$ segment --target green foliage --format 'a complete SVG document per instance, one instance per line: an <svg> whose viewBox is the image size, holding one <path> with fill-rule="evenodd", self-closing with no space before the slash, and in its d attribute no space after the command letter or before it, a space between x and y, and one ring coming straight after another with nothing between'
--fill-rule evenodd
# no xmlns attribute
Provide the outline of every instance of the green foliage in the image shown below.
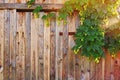
<svg viewBox="0 0 120 80"><path fill-rule="evenodd" d="M37 6L33 11L34 16L35 18L39 18L39 13L42 9L42 6Z"/></svg>
<svg viewBox="0 0 120 80"><path fill-rule="evenodd" d="M84 23L80 26L78 28L75 35L75 44L76 44L73 48L73 49L76 54L80 51L78 50L81 50L81 55L84 56L91 58L89 59L94 59L94 60L98 58L104 57L105 56L102 47L103 49L104 43L104 32L99 26L99 25L93 23L94 20L90 19L86 19L82 22Z"/></svg>
<svg viewBox="0 0 120 80"><path fill-rule="evenodd" d="M29 8L34 4L35 0L29 0L31 1L27 1L27 7Z"/></svg>
<svg viewBox="0 0 120 80"><path fill-rule="evenodd" d="M55 13L48 13L47 15L43 15L42 18L45 22L47 27L48 25L49 27L50 23L49 20L55 18Z"/></svg>
<svg viewBox="0 0 120 80"><path fill-rule="evenodd" d="M65 2L63 7L60 9L58 19L60 20L64 20L65 23L68 16L71 16L75 13L73 12L77 12L79 15L80 20L81 24L80 25L77 29L75 36L75 44L73 48L72 49L75 53L75 54L79 53L83 56L85 56L89 58L90 59L95 59L93 60L97 63L99 63L99 61L102 57L106 57L105 56L103 48L107 49L112 55L116 53L120 50L120 34L112 35L108 35L110 30L108 31L104 30L103 25L105 25L108 21L109 18L118 16L118 14L117 9L120 3L120 0L69 0ZM47 15L43 15L42 19L46 21L47 23L47 25L49 25L49 21L51 18L55 18L55 14L53 13L48 13ZM42 9L41 5L40 7L38 7L32 12L38 17L39 14L37 13ZM34 0L32 0L27 2L29 8L34 2Z"/></svg>
<svg viewBox="0 0 120 80"><path fill-rule="evenodd" d="M33 11L33 13L35 18L39 18L39 12L42 10L42 6L37 6ZM29 0L31 1L27 1L27 7L30 8L35 2L35 0Z"/></svg>
<svg viewBox="0 0 120 80"><path fill-rule="evenodd" d="M64 20L68 17L66 16L71 16L74 12L78 12L79 14L81 24L78 28L75 35L75 47L74 45L73 49L75 53L76 54L80 52L82 56L85 56L91 59L93 59L98 63L101 58L105 56L103 49L104 48L108 49L111 52L109 53L113 52L116 53L120 48L118 47L119 42L119 38L115 39L112 35L113 41L111 42L107 42L103 40L109 39L105 37L107 36L103 34L107 33L103 30L102 25L105 25L108 21L108 19L114 16L118 16L117 8L120 2L120 0L70 0L66 2L63 7L60 11L59 16L59 18ZM109 46L104 46L107 45ZM111 41L111 39L109 40ZM111 45L113 46L110 46Z"/></svg>
<svg viewBox="0 0 120 80"><path fill-rule="evenodd" d="M44 20L51 19L55 18L55 13L48 13L47 15L43 15L42 18Z"/></svg>

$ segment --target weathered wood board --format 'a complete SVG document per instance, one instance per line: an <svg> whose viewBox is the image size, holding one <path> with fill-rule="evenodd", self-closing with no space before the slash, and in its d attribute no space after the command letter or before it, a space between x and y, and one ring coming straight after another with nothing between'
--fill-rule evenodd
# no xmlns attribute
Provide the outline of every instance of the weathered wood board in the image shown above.
<svg viewBox="0 0 120 80"><path fill-rule="evenodd" d="M43 4L43 12L40 12L40 17L36 19L34 17L32 12L30 12L24 11L28 9L25 3L26 3L27 0L0 0L0 80L79 80L81 79L81 75L85 75L86 80L111 80L119 80L120 78L120 57L119 53L115 59L110 56L107 51L105 51L107 55L105 59L104 59L98 64L94 63L93 61L89 61L87 58L79 56L81 55L79 54L75 55L73 51L71 49L74 45L74 34L76 30L76 29L79 25L80 24L78 15L76 14L75 13L73 17L68 17L67 20L67 24L64 24L64 22L57 19L58 12L54 11L59 9L63 6L60 4L65 2L65 0L36 0L35 5L28 10L33 10L36 5ZM55 13L56 14L55 18L48 21L51 24L48 26L46 25L46 21L45 21L41 19L43 15L49 13L44 10L49 10ZM1 4L4 3L6 4ZM24 10L23 12L21 11Z"/></svg>

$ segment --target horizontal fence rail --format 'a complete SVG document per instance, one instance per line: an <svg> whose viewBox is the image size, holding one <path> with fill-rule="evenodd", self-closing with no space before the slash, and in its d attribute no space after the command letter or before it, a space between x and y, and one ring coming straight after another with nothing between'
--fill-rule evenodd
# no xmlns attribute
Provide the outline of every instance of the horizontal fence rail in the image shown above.
<svg viewBox="0 0 120 80"><path fill-rule="evenodd" d="M42 6L43 10L41 11L57 11L62 8L63 4L34 4L29 8L28 8L26 3L15 3L17 4L13 3L0 3L0 8L1 10L6 9L11 9L9 10L14 9L24 11L30 11L34 9L35 9L36 6Z"/></svg>

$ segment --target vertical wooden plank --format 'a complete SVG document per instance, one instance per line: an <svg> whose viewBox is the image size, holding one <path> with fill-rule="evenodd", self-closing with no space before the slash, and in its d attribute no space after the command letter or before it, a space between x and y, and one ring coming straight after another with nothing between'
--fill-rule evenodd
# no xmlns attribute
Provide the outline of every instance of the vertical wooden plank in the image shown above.
<svg viewBox="0 0 120 80"><path fill-rule="evenodd" d="M74 80L75 78L74 74L75 68L75 64L74 66L75 62L75 55L73 51L71 50L74 45L73 35L69 35L69 41L68 54L68 62L69 60L68 65L68 80ZM75 14L74 16L69 18L68 22L69 26L68 25L69 29L69 32L75 32L76 28L75 23Z"/></svg>
<svg viewBox="0 0 120 80"><path fill-rule="evenodd" d="M63 48L63 44L62 39L63 41L63 36L60 36L59 41L59 46L60 44L58 51L59 51L59 55L57 55L61 57L58 58L58 64L57 62L58 66L58 80L63 80L62 75L63 77L62 73L63 73L62 69L63 71L62 67L63 69L62 65L63 67L63 53L62 55ZM62 31L61 29L62 27L59 29Z"/></svg>
<svg viewBox="0 0 120 80"><path fill-rule="evenodd" d="M19 29L18 28L19 24L18 20L19 18L17 14L17 21L16 19L17 23L17 27L16 38L15 36L16 40L16 43L15 41L16 47L16 79L14 80L19 79L19 75L18 77L19 74L18 69L19 57Z"/></svg>
<svg viewBox="0 0 120 80"><path fill-rule="evenodd" d="M10 14L8 10L5 10L5 20L4 24L5 22L4 31L4 41L5 39L4 46L4 50L5 48L4 53L4 58L5 56L4 61L4 80L9 80L10 78L10 34L9 36L10 32Z"/></svg>
<svg viewBox="0 0 120 80"><path fill-rule="evenodd" d="M78 55L75 55L75 65L74 63L75 67L75 80L79 80L80 78L80 71L81 73L80 67L80 63L81 61L79 57L80 54L76 54ZM74 15L76 15L75 18L75 26L77 29L80 23L80 21L78 20L80 20L78 16L80 15L76 14Z"/></svg>
<svg viewBox="0 0 120 80"><path fill-rule="evenodd" d="M26 24L26 13L20 12L22 13L17 13L17 22L18 20L17 27L17 36L16 37L17 41L15 42L17 42L16 46L18 51L16 52L18 52L16 58L16 80L18 77L18 80L25 80L25 70L26 66L25 68L25 63L26 55L25 57L26 53L26 45L27 47L26 40L26 32L25 34L26 30L26 26L25 28ZM15 3L26 3L27 0L14 0Z"/></svg>
<svg viewBox="0 0 120 80"><path fill-rule="evenodd" d="M98 64L95 63L95 69L94 67L95 73L95 80L97 80L98 74L100 73L96 72L99 70L97 70L98 68Z"/></svg>
<svg viewBox="0 0 120 80"><path fill-rule="evenodd" d="M4 66L4 25L5 17L4 19L5 14L4 16L4 10L0 10L0 80L3 80L3 76L4 74L3 70ZM0 0L0 3L4 3L4 0Z"/></svg>
<svg viewBox="0 0 120 80"><path fill-rule="evenodd" d="M95 64L97 64L93 61L90 61L90 78L91 80L95 80L96 73L95 72Z"/></svg>
<svg viewBox="0 0 120 80"><path fill-rule="evenodd" d="M10 13L10 65L11 63L10 70L10 80L15 80L15 76L16 76L15 72L17 71L15 71L16 65L16 45L15 47L16 43L15 40L16 42L16 10L11 10Z"/></svg>
<svg viewBox="0 0 120 80"><path fill-rule="evenodd" d="M25 37L26 35L26 40L25 45L26 43L26 49L25 62L25 80L30 80L31 64L29 63L31 63L30 59L31 61L31 14L32 13L28 12L26 14L26 25L25 29L26 27L25 31L26 29L25 33L26 31Z"/></svg>
<svg viewBox="0 0 120 80"><path fill-rule="evenodd" d="M56 70L55 65L55 58L56 46L57 48L56 43L56 19L54 18L55 19L51 19L50 24L50 80L55 80L55 68Z"/></svg>
<svg viewBox="0 0 120 80"><path fill-rule="evenodd" d="M62 39L63 43L63 74L62 72L63 76L63 80L64 78L66 80L68 77L68 24L64 24L63 31L63 41Z"/></svg>
<svg viewBox="0 0 120 80"><path fill-rule="evenodd" d="M114 68L112 70L114 70L114 72L111 72L110 77L111 77L111 80L119 80L120 79L120 58L119 55L117 55L117 57L116 58L114 58ZM118 54L118 53L117 53Z"/></svg>
<svg viewBox="0 0 120 80"><path fill-rule="evenodd" d="M40 23L38 35L38 54L39 58L38 63L38 80L44 80L44 23L42 19L41 19L44 13L42 12L40 13L40 17L39 21Z"/></svg>
<svg viewBox="0 0 120 80"><path fill-rule="evenodd" d="M59 26L57 22L57 18L56 18L56 26L55 26L55 30L57 31L55 33L56 35L55 35L55 46L57 47L55 48L55 80L57 80L60 79L58 75L59 75L59 65L60 63L59 63L59 58L60 56L58 56L60 51L60 47L59 47L60 45L59 43L60 43L60 40L59 40L60 38L59 38L59 30L58 28ZM58 15L58 13L56 13L56 17ZM59 46L58 45L59 45ZM59 51L58 50L59 50Z"/></svg>
<svg viewBox="0 0 120 80"><path fill-rule="evenodd" d="M22 24L21 27L20 36L19 41L20 39L20 54L19 52L21 59L21 70L20 72L21 78L19 79L24 80L25 80L25 62L26 48L26 38L25 33L26 35L25 30L25 22L26 24L25 19L26 19L25 16L26 18L26 13L22 13L21 16L22 21L23 20L21 24Z"/></svg>
<svg viewBox="0 0 120 80"><path fill-rule="evenodd" d="M73 36L69 36L69 45L68 56L69 54L68 61L69 61L68 64L69 62L68 67L68 80L75 80L74 71L75 67L74 69L75 65L74 66L75 62L75 55L71 49L72 48L74 44L73 40Z"/></svg>
<svg viewBox="0 0 120 80"><path fill-rule="evenodd" d="M38 61L39 57L38 54L39 56L38 51L38 39L39 41L38 36L39 32L40 20L38 17L36 20L35 18L35 27L34 38L35 38L34 42L35 40L34 45L35 57L35 74L36 80L38 80Z"/></svg>
<svg viewBox="0 0 120 80"><path fill-rule="evenodd" d="M83 57L81 58L82 60L81 64L83 64L82 68L80 69L83 70L85 78L85 80L89 80L90 76L90 62L88 58L87 57Z"/></svg>
<svg viewBox="0 0 120 80"><path fill-rule="evenodd" d="M63 52L62 46L63 48L62 43L63 43L62 40L63 36L60 36L59 33L64 31L62 31L63 29L63 21L59 21L56 17L56 47L55 60L56 61L55 64L56 69L55 74L56 75L55 78L56 76L55 80L62 80L62 50ZM57 13L56 13L57 15L59 14ZM62 24L59 24L60 23Z"/></svg>
<svg viewBox="0 0 120 80"><path fill-rule="evenodd" d="M50 80L50 26L47 26L44 22L44 80Z"/></svg>
<svg viewBox="0 0 120 80"><path fill-rule="evenodd" d="M31 74L32 72L31 76L32 78L30 79L35 80L37 80L38 72L38 56L37 43L38 39L37 41L38 37L38 35L37 35L39 28L38 29L39 25L38 22L39 24L38 19L35 19L31 13L32 18L31 21L31 70L32 68L31 72L32 70Z"/></svg>
<svg viewBox="0 0 120 80"><path fill-rule="evenodd" d="M119 63L120 61L119 61L119 55L117 55L116 59L111 56L111 60L110 63L112 64L110 65L110 78L111 80L115 80L115 74L114 73L115 73L115 66L114 66L116 63L115 63L115 60L118 60L118 70L117 71L118 71L118 75L117 75L119 80L120 79L120 75L119 74L120 74L120 64ZM119 53L116 53L119 54ZM104 64L105 65L105 64ZM105 67L105 66L104 66Z"/></svg>
<svg viewBox="0 0 120 80"><path fill-rule="evenodd" d="M34 48L34 38L35 40L34 35L35 22L34 18L31 12L31 73L30 77L31 75L31 80L35 80L35 51L33 50Z"/></svg>
<svg viewBox="0 0 120 80"><path fill-rule="evenodd" d="M81 79L85 79L86 66L85 64L86 64L85 58L86 59L85 57L80 55L81 53L81 52L78 54L76 55L80 57L76 57L79 59L76 60L76 64L78 64L78 69L79 73L78 71L79 75L77 75L78 80L80 78Z"/></svg>
<svg viewBox="0 0 120 80"><path fill-rule="evenodd" d="M4 64L3 60L4 62L4 20L5 22L4 17L4 11L2 10L0 10L0 80L3 80L3 74Z"/></svg>
<svg viewBox="0 0 120 80"><path fill-rule="evenodd" d="M110 67L111 63L110 62L110 58L111 58L108 52L106 50L106 54L105 63L108 63L106 64L105 65L105 79L109 79L110 75Z"/></svg>
<svg viewBox="0 0 120 80"><path fill-rule="evenodd" d="M86 67L85 72L86 70L85 74L85 78L86 80L90 80L90 60L89 62L88 58L86 58L86 63L85 61L86 65L85 63Z"/></svg>
<svg viewBox="0 0 120 80"><path fill-rule="evenodd" d="M17 31L16 40L17 44L16 47L17 47L16 51L17 49L16 56L17 54L16 59L16 80L18 77L18 80L24 80L25 78L25 72L24 74L25 70L25 59L26 49L26 45L25 41L26 43L25 30L25 13L17 13L17 22L18 20L17 25ZM22 76L19 76L20 75Z"/></svg>
<svg viewBox="0 0 120 80"><path fill-rule="evenodd" d="M102 70L102 62L101 60L99 64L96 64L96 80L101 80L102 76L101 78Z"/></svg>

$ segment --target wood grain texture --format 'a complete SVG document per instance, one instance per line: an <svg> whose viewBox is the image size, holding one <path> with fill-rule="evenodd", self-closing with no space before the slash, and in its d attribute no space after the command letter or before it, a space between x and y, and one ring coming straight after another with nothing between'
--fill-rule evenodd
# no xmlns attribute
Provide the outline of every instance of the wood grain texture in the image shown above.
<svg viewBox="0 0 120 80"><path fill-rule="evenodd" d="M36 22L37 21L32 14L31 12L31 19L32 17L31 24L31 78L32 80L36 80L36 75L37 77L36 73L37 75L37 61L38 63L37 58L38 60L37 53L37 34L38 30L37 32L38 28L37 29L38 25L37 27Z"/></svg>
<svg viewBox="0 0 120 80"><path fill-rule="evenodd" d="M80 24L78 15L75 13L73 17L67 19L68 24L64 24L63 21L58 21L58 19L56 18L48 21L51 23L49 26L46 26L46 22L43 20L41 18L45 13L45 10L56 11L54 10L58 10L63 6L59 3L62 3L66 0L46 0L45 2L42 0L36 0L36 4L32 7L28 9L25 3L28 0L6 0L4 1L0 0L0 71L0 80L80 80L82 72L82 70L86 76L87 73L90 79L85 79L88 80L108 80L112 79L113 80L111 76L113 76L115 80L119 80L120 74L119 76L120 68L120 58L118 53L117 58L113 59L109 54L108 52L104 52L108 55L107 56L104 61L103 61L98 64L92 61L90 63L88 59L84 57L80 57L80 54L74 55L73 51L71 49L74 44L74 39L73 35L75 34L76 29L79 25ZM33 13L25 11L23 10L31 10L31 11L38 5L42 5L43 7L43 12L39 12L40 16L41 17L36 19L33 17ZM58 15L57 11L54 13ZM6 2L3 5L2 2ZM15 6L13 3L16 2ZM1 71L2 67L4 69ZM22 10L25 12L21 12ZM88 73L86 72L91 71Z"/></svg>
<svg viewBox="0 0 120 80"><path fill-rule="evenodd" d="M10 70L10 80L15 80L16 72L15 68L16 70L16 33L17 31L16 28L17 30L16 26L17 28L16 24L17 26L16 21L16 10L11 10L10 13L10 65L11 63Z"/></svg>
<svg viewBox="0 0 120 80"><path fill-rule="evenodd" d="M95 70L96 72L95 67L96 66L94 61L90 61L90 78L91 80L95 80L95 77L96 73Z"/></svg>
<svg viewBox="0 0 120 80"><path fill-rule="evenodd" d="M106 50L106 55L107 57L105 59L105 63L108 63L106 64L105 65L105 79L109 79L110 75L110 72L111 68L110 70L111 65L110 60L111 62L111 58L108 52Z"/></svg>
<svg viewBox="0 0 120 80"><path fill-rule="evenodd" d="M55 66L56 68L55 63L55 58L56 46L57 48L56 43L56 18L52 19L51 18L50 25L50 80L55 80L55 68L56 70Z"/></svg>
<svg viewBox="0 0 120 80"><path fill-rule="evenodd" d="M80 78L80 74L81 70L80 67L80 63L81 63L79 54L75 55L75 65L74 63L75 67L75 80L79 80ZM75 19L75 25L76 29L77 29L80 23L79 20L80 20L78 16L80 15L76 14Z"/></svg>
<svg viewBox="0 0 120 80"><path fill-rule="evenodd" d="M24 10L31 10L35 9L36 6L42 6L43 10L41 11L56 11L62 8L63 5L61 4L51 4L53 3L49 4L48 3L42 4L34 4L32 7L28 8L26 4L27 3L21 3L21 1L19 2L15 3L17 4L11 3L0 3L0 9L11 9Z"/></svg>
<svg viewBox="0 0 120 80"><path fill-rule="evenodd" d="M1 65L0 71L1 69L0 74L0 80L3 80L3 77L4 73L3 75L4 63L4 11L2 10L0 10L0 67Z"/></svg>
<svg viewBox="0 0 120 80"><path fill-rule="evenodd" d="M71 50L74 45L73 35L69 35L69 40L68 45L69 43L68 48L68 80L75 80L75 74L74 76L75 72L75 64L74 66L75 62L75 55L73 51ZM75 14L73 17L69 17L68 20L68 24L69 24L68 28L69 32L75 32L76 28L75 23Z"/></svg>
<svg viewBox="0 0 120 80"><path fill-rule="evenodd" d="M75 62L75 55L71 49L73 46L74 45L73 36L69 36L69 44L68 55L69 53L68 58L68 80L75 80L74 72L75 74L74 70L75 72L75 64L74 66Z"/></svg>
<svg viewBox="0 0 120 80"><path fill-rule="evenodd" d="M30 80L31 64L31 13L29 12L27 14L26 12L26 17L25 21L26 19L25 31L25 35L26 39L25 43L26 47L25 62L25 80Z"/></svg>
<svg viewBox="0 0 120 80"><path fill-rule="evenodd" d="M15 60L16 56L16 43L15 45L16 41L15 43L16 39L15 37L16 35L16 10L14 9L12 10L10 10L10 80L15 80L16 72L15 67L16 69L16 58ZM15 1L13 0L5 0L5 3L15 3Z"/></svg>
<svg viewBox="0 0 120 80"><path fill-rule="evenodd" d="M63 41L62 39L63 43L63 53L62 51L63 55L63 65L62 65L63 67L62 70L63 68L62 73L63 77L62 75L63 79L66 79L64 80L68 79L68 24L64 24L63 31ZM67 20L68 20L68 19L67 18Z"/></svg>
<svg viewBox="0 0 120 80"><path fill-rule="evenodd" d="M55 60L55 66L56 68L55 73L56 77L55 75L56 78L54 79L61 80L62 80L62 67L63 55L62 57L63 52L62 54L63 48L62 50L63 45L61 44L63 44L62 39L63 41L63 36L60 36L59 33L63 31L63 21L59 21L56 17L56 47ZM56 15L58 16L58 12Z"/></svg>
<svg viewBox="0 0 120 80"><path fill-rule="evenodd" d="M18 20L17 25L17 36L16 34L17 40L17 48L18 52L17 50L18 54L17 52L16 56L17 54L16 59L16 68L17 66L16 70L16 74L19 74L15 77L19 79L17 80L25 80L25 72L24 74L25 70L25 62L26 48L26 43L25 30L25 18L26 14L24 13L17 13L17 22ZM22 76L17 76L20 75Z"/></svg>
<svg viewBox="0 0 120 80"><path fill-rule="evenodd" d="M60 42L61 44L59 36L59 31L58 26L59 28L57 21L57 17L56 19L56 24L55 28L56 26L55 31L56 31L55 34L55 47L56 45L55 50L55 78L56 80L60 79L59 76L59 67L60 61L59 63L60 54L61 50L60 52ZM56 15L58 15L57 12Z"/></svg>
<svg viewBox="0 0 120 80"><path fill-rule="evenodd" d="M50 26L47 26L45 22L44 23L44 80L50 80Z"/></svg>
<svg viewBox="0 0 120 80"><path fill-rule="evenodd" d="M35 44L34 42L35 46L35 48L34 46L36 54L34 55L36 55L35 58L35 64L36 72L35 70L36 74L35 72L36 77L35 75L36 79L37 80L38 80L38 63L39 59L38 46L38 35L39 31L40 21L38 17L36 20L35 18L35 30L34 35L35 41L34 39ZM36 38L35 39L35 37L36 37Z"/></svg>
<svg viewBox="0 0 120 80"><path fill-rule="evenodd" d="M40 25L39 23L39 27L38 31L39 29L38 34L38 58L39 56L38 65L38 80L44 80L44 22L41 18L44 13L40 13L40 18L39 19Z"/></svg>
<svg viewBox="0 0 120 80"><path fill-rule="evenodd" d="M4 80L9 80L10 78L10 34L9 36L10 32L10 14L9 10L5 10L5 20L4 25L5 23L4 28L4 58L5 56L4 61Z"/></svg>
<svg viewBox="0 0 120 80"><path fill-rule="evenodd" d="M96 78L95 76L96 80L101 80L102 76L101 78L102 72L102 67L101 63L102 63L101 60L99 64L96 64L96 66L95 70L96 68L95 72L96 76L95 74Z"/></svg>

